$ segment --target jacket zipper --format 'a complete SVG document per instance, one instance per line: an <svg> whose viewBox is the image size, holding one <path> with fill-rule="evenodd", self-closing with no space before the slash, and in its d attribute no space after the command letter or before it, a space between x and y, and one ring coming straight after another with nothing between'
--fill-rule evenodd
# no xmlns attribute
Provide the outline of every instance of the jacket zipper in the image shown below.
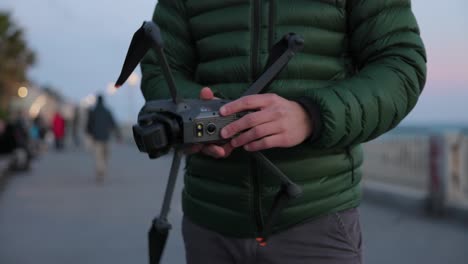
<svg viewBox="0 0 468 264"><path fill-rule="evenodd" d="M260 40L261 18L261 0L253 0L252 19L252 40L251 53L252 51L251 58L251 81L255 80L258 77L260 69L259 53L260 47Z"/></svg>
<svg viewBox="0 0 468 264"><path fill-rule="evenodd" d="M263 221L262 210L260 192L260 187L258 174L257 167L257 162L253 157L251 160L251 175L253 190L253 209L256 226L256 236L258 237L263 231L264 222Z"/></svg>
<svg viewBox="0 0 468 264"><path fill-rule="evenodd" d="M269 22L268 41L268 45L270 52L274 44L274 42L276 38L275 34L276 18L276 1L278 0L270 0L269 9Z"/></svg>
<svg viewBox="0 0 468 264"><path fill-rule="evenodd" d="M354 158L352 154L352 150L350 146L349 145L346 149L346 155L350 161L351 167L351 183L354 184L355 178L355 173Z"/></svg>
<svg viewBox="0 0 468 264"><path fill-rule="evenodd" d="M259 58L260 42L261 16L261 0L253 0L252 17L252 41L251 46L251 81L255 80L258 76L260 72L260 62ZM253 210L256 226L256 234L257 236L261 234L263 230L263 222L261 202L260 195L260 187L257 168L257 164L256 160L252 156L250 163L251 174L251 178L253 189L253 197Z"/></svg>

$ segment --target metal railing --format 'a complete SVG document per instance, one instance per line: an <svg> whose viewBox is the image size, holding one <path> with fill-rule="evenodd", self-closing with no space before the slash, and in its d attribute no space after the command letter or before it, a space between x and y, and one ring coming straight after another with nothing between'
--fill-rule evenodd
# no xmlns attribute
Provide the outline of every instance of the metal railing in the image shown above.
<svg viewBox="0 0 468 264"><path fill-rule="evenodd" d="M427 198L429 205L434 211L442 211L447 207L459 207L468 208L468 135L459 132L430 134L422 132L423 133L399 134L392 134L364 145L365 161L363 166L364 184L384 187L395 191Z"/></svg>

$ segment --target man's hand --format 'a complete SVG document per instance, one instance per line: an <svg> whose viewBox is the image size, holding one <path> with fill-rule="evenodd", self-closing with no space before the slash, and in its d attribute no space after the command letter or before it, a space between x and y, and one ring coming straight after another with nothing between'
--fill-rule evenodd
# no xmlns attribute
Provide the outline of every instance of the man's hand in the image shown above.
<svg viewBox="0 0 468 264"><path fill-rule="evenodd" d="M288 100L275 94L261 94L257 95L246 96L225 105L220 110L221 115L226 116L240 112L250 110L259 110L249 114L223 128L221 134L223 138L230 138L239 133L239 135L231 140L231 145L235 148L243 146L246 151L258 151L278 147L292 147L301 143L311 135L313 129L307 113L301 105L293 101Z"/></svg>
<svg viewBox="0 0 468 264"><path fill-rule="evenodd" d="M190 153L196 153L200 152L206 155L210 156L214 158L225 158L229 156L234 148L232 146L229 142L227 144L220 146L212 144L206 144L208 145L200 144L196 144L191 147L187 152ZM206 87L201 90L200 95L200 99L204 100L208 100L219 99L215 97L214 96L214 95L210 88Z"/></svg>

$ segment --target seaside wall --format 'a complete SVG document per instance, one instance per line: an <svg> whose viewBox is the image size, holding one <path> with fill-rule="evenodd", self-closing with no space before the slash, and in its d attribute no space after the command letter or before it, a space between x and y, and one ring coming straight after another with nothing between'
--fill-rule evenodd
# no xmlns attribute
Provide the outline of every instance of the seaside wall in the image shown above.
<svg viewBox="0 0 468 264"><path fill-rule="evenodd" d="M453 132L449 133L438 133L432 134L426 133L396 134L364 144L365 160L363 167L364 181L365 187L412 197L426 201L429 209L442 213L447 208L468 208L468 135L460 132Z"/></svg>

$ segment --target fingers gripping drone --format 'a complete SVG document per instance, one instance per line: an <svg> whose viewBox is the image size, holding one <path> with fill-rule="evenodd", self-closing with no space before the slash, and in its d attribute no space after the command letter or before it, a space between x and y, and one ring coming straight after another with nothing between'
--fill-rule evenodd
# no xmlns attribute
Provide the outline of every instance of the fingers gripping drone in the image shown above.
<svg viewBox="0 0 468 264"><path fill-rule="evenodd" d="M145 22L141 28L134 34L120 75L116 83L116 87L121 87L148 51L152 48L156 53L157 57L170 91L171 99L148 101L139 112L137 124L133 126L133 134L136 144L141 152L147 153L152 160L166 154L174 148L174 155L161 211L158 217L154 219L148 235L150 264L160 263L161 258L171 226L167 219L174 189L183 153L183 148L195 143L204 143L219 144L227 142L220 135L221 129L232 122L243 117L247 112L239 113L229 116L220 116L219 109L230 100L215 100L183 99L178 96L176 85L164 52L164 46L160 31L157 25L152 22ZM293 56L303 48L304 42L300 36L291 33L283 37L273 48L264 71L258 79L254 81L242 96L257 94L265 90L287 64ZM271 161L260 152L253 152L253 157L261 164L270 169L271 173L277 176L281 182L281 187L276 197L262 232L262 236L256 240L264 246L274 223L289 201L301 195L302 189L281 172Z"/></svg>

